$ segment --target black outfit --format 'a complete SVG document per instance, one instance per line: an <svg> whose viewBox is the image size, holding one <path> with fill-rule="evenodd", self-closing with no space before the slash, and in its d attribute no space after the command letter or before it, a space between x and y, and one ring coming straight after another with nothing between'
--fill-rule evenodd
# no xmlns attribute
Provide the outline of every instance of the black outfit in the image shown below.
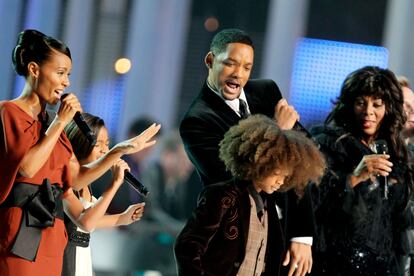
<svg viewBox="0 0 414 276"><path fill-rule="evenodd" d="M393 164L392 172L388 178L388 184L394 178L397 183L388 185L389 189L388 199L385 198L383 177L379 177L379 185L374 185L371 180L363 182L352 188L347 183L346 177L352 173L364 155L373 154L371 150L354 137L345 133L342 129L324 127L315 132L315 137L327 159L329 170L323 178L319 188L313 187L312 192L316 217L317 229L317 237L314 241L314 265L311 275L401 275L396 257L400 246L399 237L402 230L408 227L409 221L405 207L408 194L409 171L408 166L393 156L389 159Z"/></svg>
<svg viewBox="0 0 414 276"><path fill-rule="evenodd" d="M230 127L237 125L241 118L227 105L223 99L208 87L207 83L205 83L200 93L190 106L180 125L180 132L187 154L194 165L204 185L226 181L232 178L230 172L226 171L224 163L219 158L219 144ZM286 235L288 241L293 237L311 237L314 233L314 223L310 196L307 189L305 195L299 202L293 190L287 193L275 193L266 197L273 197L277 194L276 202L279 207L285 208L286 214L284 218L287 222ZM279 89L274 81L270 80L249 80L244 87L244 91L251 114L263 114L271 118L274 116L274 110L277 103L282 97ZM275 208L273 205L268 208Z"/></svg>

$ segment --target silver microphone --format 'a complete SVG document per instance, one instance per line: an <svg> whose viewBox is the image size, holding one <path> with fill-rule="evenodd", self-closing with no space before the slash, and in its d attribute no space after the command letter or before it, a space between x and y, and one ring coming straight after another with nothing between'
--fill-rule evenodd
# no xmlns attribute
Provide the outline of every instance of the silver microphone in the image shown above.
<svg viewBox="0 0 414 276"><path fill-rule="evenodd" d="M388 149L387 142L384 140L379 140L375 141L375 150L377 154L388 154ZM388 199L388 195L389 191L388 186L387 176L385 176L383 177L384 189L384 198L387 199Z"/></svg>

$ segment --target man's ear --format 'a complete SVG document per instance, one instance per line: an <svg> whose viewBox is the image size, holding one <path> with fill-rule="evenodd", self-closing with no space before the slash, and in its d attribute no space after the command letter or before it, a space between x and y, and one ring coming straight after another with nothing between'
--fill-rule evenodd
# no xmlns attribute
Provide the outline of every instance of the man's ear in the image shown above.
<svg viewBox="0 0 414 276"><path fill-rule="evenodd" d="M214 54L212 52L208 52L205 58L205 63L208 68L211 69L213 64L214 58Z"/></svg>

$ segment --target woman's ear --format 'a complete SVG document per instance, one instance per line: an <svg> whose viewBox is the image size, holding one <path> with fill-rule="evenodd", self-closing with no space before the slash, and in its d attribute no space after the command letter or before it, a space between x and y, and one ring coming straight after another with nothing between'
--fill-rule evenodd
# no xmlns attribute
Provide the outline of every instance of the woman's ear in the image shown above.
<svg viewBox="0 0 414 276"><path fill-rule="evenodd" d="M39 75L39 68L38 64L34 62L30 62L28 65L28 72L31 77L32 75L32 78L37 79Z"/></svg>

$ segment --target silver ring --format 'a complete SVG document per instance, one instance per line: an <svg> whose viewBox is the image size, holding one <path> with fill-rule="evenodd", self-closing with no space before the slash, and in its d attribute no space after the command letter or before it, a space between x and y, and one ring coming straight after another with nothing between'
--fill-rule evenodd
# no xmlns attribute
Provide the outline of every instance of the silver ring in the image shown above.
<svg viewBox="0 0 414 276"><path fill-rule="evenodd" d="M296 264L294 264L294 268L297 269L298 267L298 265Z"/></svg>

